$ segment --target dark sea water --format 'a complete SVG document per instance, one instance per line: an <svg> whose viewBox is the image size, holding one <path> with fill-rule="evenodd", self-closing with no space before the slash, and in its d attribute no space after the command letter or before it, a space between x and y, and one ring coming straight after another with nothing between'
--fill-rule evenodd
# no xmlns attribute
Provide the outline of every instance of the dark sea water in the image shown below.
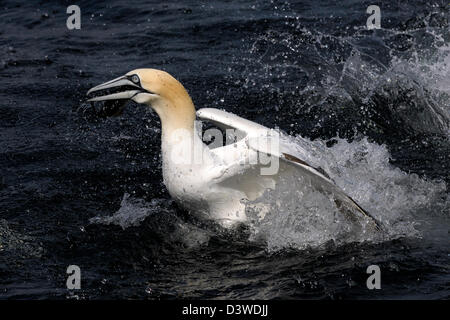
<svg viewBox="0 0 450 320"><path fill-rule="evenodd" d="M448 299L450 295L450 194L450 42L448 1L262 1L76 1L82 10L81 30L66 29L66 9L73 1L24 1L0 0L0 299L164 299L185 298L224 299ZM173 203L162 182L160 150L160 123L154 111L130 102L122 117L99 118L84 100L87 89L142 66L166 70L180 80L190 93L197 108L210 107L221 108L270 127L276 127L298 140L302 137L324 147L318 151L319 159L335 169L335 178L354 197L384 222L390 236L378 241L360 236L338 239L325 231L327 226L315 223L300 198L284 198L285 207L262 224L228 232L206 221L200 221ZM381 7L381 30L366 30L367 7L375 3ZM81 269L81 291L66 290L67 266L78 265ZM381 290L366 289L366 267L376 264L381 268ZM318 215L326 214L328 208L319 206Z"/></svg>

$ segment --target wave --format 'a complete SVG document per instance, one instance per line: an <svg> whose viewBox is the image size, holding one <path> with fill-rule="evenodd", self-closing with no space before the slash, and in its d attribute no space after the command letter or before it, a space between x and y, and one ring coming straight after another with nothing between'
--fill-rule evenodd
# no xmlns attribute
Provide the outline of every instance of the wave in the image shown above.
<svg viewBox="0 0 450 320"><path fill-rule="evenodd" d="M390 156L386 146L369 142L366 137L358 141L348 142L342 139L337 139L337 143L330 148L326 147L325 141L312 141L299 137L291 138L291 150L297 149L302 158L314 165L322 167L340 187L384 225L384 232L374 232L365 226L346 219L328 196L313 190L303 178L287 177L278 184L275 190L267 191L264 196L251 203L270 208L262 220L255 207L249 206L248 214L251 218L252 239L264 239L269 250L277 250L288 247L301 249L322 246L331 240L337 245L352 242L377 242L390 240L401 237L421 237L419 225L433 218L426 214L431 211L439 211L443 215L450 203L446 196L446 184L442 181L433 181L421 178L416 174L407 174L389 163ZM301 151L306 149L312 151L307 154Z"/></svg>

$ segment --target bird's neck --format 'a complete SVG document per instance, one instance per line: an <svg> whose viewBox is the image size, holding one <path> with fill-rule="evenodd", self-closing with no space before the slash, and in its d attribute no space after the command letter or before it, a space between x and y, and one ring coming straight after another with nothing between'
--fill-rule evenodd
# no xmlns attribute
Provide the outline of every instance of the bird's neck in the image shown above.
<svg viewBox="0 0 450 320"><path fill-rule="evenodd" d="M162 131L163 136L167 138L174 134L178 131L186 131L193 134L194 132L194 124L196 115L194 106L190 98L186 99L187 98L170 101L161 101L157 103L152 105L154 110L157 112L161 121Z"/></svg>
<svg viewBox="0 0 450 320"><path fill-rule="evenodd" d="M162 130L161 139L163 163L164 169L173 168L191 168L202 164L199 160L206 146L202 141L195 129L195 108L191 100L184 99L176 104L166 101L159 105L153 105L153 107L160 117Z"/></svg>

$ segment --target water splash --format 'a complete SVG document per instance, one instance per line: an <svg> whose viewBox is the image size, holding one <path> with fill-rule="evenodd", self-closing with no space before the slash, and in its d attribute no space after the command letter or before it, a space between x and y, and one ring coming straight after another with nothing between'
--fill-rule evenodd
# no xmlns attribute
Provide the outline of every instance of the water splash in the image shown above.
<svg viewBox="0 0 450 320"><path fill-rule="evenodd" d="M302 19L287 6L282 9L287 24L283 30L270 29L252 38L249 44L247 57L237 57L234 68L230 74L230 82L238 82L247 92L254 90L262 93L272 109L295 118L301 115L300 119L314 118L319 127L329 128L329 121L351 113L358 120L352 128L339 128L326 136L331 137L345 131L356 131L372 137L382 134L389 136L398 132L388 127L395 125L400 127L400 134L411 135L423 133L437 134L450 137L450 98L449 89L450 55L448 25L448 12L442 8L431 8L431 13L407 21L394 27L368 32L364 26L349 28L342 26L338 33L322 31L301 23ZM326 130L318 129L318 136L322 136ZM271 96L277 96L273 101L269 100Z"/></svg>
<svg viewBox="0 0 450 320"><path fill-rule="evenodd" d="M149 203L143 199L133 197L126 193L123 196L120 207L116 212L109 216L97 216L90 219L90 223L97 224L114 225L118 225L125 229L136 226L140 226L147 219L148 223L146 226L149 230L147 231L158 234L168 242L173 243L180 243L187 248L197 247L208 242L212 233L210 230L204 229L197 226L191 221L185 221L176 215L176 211L171 206L174 201L165 199L152 199Z"/></svg>
<svg viewBox="0 0 450 320"><path fill-rule="evenodd" d="M110 216L100 216L94 217L90 219L90 223L98 223L108 225L113 224L118 225L125 229L132 226L137 226L148 217L161 211L162 207L161 204L167 200L163 199L154 199L149 203L142 199L134 198L130 197L129 193L125 193L122 199L119 210Z"/></svg>
<svg viewBox="0 0 450 320"><path fill-rule="evenodd" d="M422 223L429 223L431 218L427 213L434 212L438 215L446 211L450 205L450 199L445 199L446 183L437 181L429 181L414 174L405 173L389 163L390 156L386 146L370 142L365 138L350 143L343 139L337 139L337 143L329 149L323 140L312 141L299 136L293 137L283 135L282 141L293 153L314 166L323 168L335 182L342 189L384 225L384 232L375 232L366 224L353 221L341 213L335 205L330 195L325 195L313 189L307 178L295 176L283 177L275 190L266 191L262 197L249 203L247 211L251 232L249 240L265 243L269 251L291 248L303 249L309 247L320 247L332 241L337 245L353 242L378 242L403 237L421 237L417 227ZM172 242L181 242L187 247L194 247L207 243L212 235L218 232L205 225L198 226L177 216L174 211L167 207L167 199L154 199L148 203L142 199L134 198L125 192L118 211L111 216L91 218L90 223L115 224L125 229L132 226L138 226L147 218L155 222L151 232L161 232L160 225L169 223L171 228L170 232L164 231L166 240ZM162 222L163 216L171 216Z"/></svg>
<svg viewBox="0 0 450 320"><path fill-rule="evenodd" d="M379 242L401 237L417 237L421 235L417 228L420 223L431 218L423 213L437 210L441 212L450 206L448 200L442 203L446 188L445 182L429 181L414 174L408 174L389 164L389 153L385 146L371 143L365 138L351 143L341 139L331 148L327 148L323 140L312 141L298 137L294 138L284 137L284 143L290 143L291 150L313 165L322 167L342 189L384 225L384 232L379 233L373 232L365 226L348 220L339 211L330 198L311 188L308 181L301 177L285 177L275 190L267 191L264 196L250 204L265 207L268 212L262 220L254 206L249 206L248 214L251 220L252 240L265 240L269 250L276 250L288 247L299 248L322 246L331 240L337 245L352 242L360 242L364 241ZM304 148L312 152L305 153Z"/></svg>

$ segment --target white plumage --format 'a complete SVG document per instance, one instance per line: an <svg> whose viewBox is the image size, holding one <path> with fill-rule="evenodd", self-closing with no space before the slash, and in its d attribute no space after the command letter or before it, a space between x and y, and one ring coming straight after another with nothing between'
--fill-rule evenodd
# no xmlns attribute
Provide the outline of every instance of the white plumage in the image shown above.
<svg viewBox="0 0 450 320"><path fill-rule="evenodd" d="M246 201L252 201L263 195L266 190L274 189L284 176L296 176L307 178L313 188L331 196L339 210L353 219L364 219L379 229L379 224L364 210L332 181L324 171L311 165L300 159L301 155L290 150L289 145L282 142L277 132L256 123L227 112L212 108L201 109L196 112L188 93L178 81L163 71L152 69L137 69L124 76L91 89L88 94L116 87L123 87L129 90L93 98L89 101L99 101L121 99L128 99L151 106L159 115L162 125L162 144L163 174L164 182L171 196L181 205L193 213L215 221L226 227L247 221L246 210ZM238 133L239 139L231 144L212 149L203 143L200 132L195 129L194 122L196 118L210 122L224 130L231 129ZM262 217L267 208L260 207ZM261 163L263 157L267 162Z"/></svg>

